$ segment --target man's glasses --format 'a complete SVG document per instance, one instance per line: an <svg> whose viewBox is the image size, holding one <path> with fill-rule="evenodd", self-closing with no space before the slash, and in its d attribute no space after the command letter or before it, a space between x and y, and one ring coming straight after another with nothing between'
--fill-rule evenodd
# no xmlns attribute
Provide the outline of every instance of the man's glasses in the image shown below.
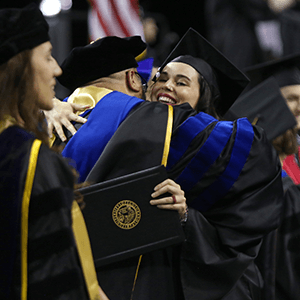
<svg viewBox="0 0 300 300"><path fill-rule="evenodd" d="M134 73L140 78L144 92L146 92L146 91L148 87L147 81L137 72Z"/></svg>

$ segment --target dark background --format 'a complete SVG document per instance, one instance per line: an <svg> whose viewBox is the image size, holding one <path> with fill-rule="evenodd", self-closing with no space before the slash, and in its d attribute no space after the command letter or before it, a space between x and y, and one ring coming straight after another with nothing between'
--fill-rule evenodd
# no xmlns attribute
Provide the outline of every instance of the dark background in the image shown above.
<svg viewBox="0 0 300 300"><path fill-rule="evenodd" d="M204 0L185 0L183 6L183 1L172 0L140 0L139 2L142 8L147 11L157 13L162 13L168 20L171 30L175 32L181 37L189 27L192 27L200 33L205 36L205 25L203 13ZM71 26L72 47L85 45L88 41L87 23L86 19L87 11L90 5L87 0L73 0L73 5L70 12ZM28 4L33 2L39 5L42 0L0 0L0 8L18 7L21 8Z"/></svg>
<svg viewBox="0 0 300 300"><path fill-rule="evenodd" d="M72 48L78 46L83 46L89 43L87 20L87 12L90 5L87 0L73 0L72 8L68 11L63 11L59 14L55 16L46 18L50 26L50 36L53 47L53 55L60 65ZM192 27L205 36L205 27L203 15L203 6L204 0L185 0L182 6L182 1L172 0L140 0L141 12L162 14L165 18L164 20L170 31L177 33L179 38L183 35L189 27ZM0 8L21 8L32 2L38 5L41 3L41 0L0 0ZM70 92L58 83L56 87L56 96L61 99L67 96Z"/></svg>

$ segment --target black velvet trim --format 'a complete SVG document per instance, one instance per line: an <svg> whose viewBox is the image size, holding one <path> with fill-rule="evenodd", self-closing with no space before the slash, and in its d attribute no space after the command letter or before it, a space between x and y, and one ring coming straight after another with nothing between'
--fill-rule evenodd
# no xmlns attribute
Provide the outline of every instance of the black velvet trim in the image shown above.
<svg viewBox="0 0 300 300"><path fill-rule="evenodd" d="M29 240L29 245L30 249L36 249L33 251L29 251L28 256L28 262L32 262L48 256L54 255L67 249L71 247L75 247L75 242L73 234L71 228L66 228L51 234L47 235L47 236L32 240Z"/></svg>
<svg viewBox="0 0 300 300"><path fill-rule="evenodd" d="M30 208L29 212L30 220L33 221L41 217L64 208L71 209L72 202L68 199L73 199L74 195L73 194L73 190L69 188L59 188L52 190L42 194L41 196L35 196L30 203Z"/></svg>
<svg viewBox="0 0 300 300"><path fill-rule="evenodd" d="M28 299L42 299L44 300L57 299L57 297L66 293L72 290L79 289L79 287L83 285L82 277L79 269L74 269L64 273L57 276L52 277L51 280L48 277L47 279L34 284L30 284L28 288ZM44 292L47 291L47 294Z"/></svg>

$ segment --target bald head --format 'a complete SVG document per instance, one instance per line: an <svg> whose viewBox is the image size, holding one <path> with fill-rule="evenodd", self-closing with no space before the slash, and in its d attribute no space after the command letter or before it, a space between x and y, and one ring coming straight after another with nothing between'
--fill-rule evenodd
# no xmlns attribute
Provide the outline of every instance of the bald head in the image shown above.
<svg viewBox="0 0 300 300"><path fill-rule="evenodd" d="M141 80L137 74L136 68L131 68L118 72L114 73L106 77L103 77L93 81L85 85L86 86L92 85L97 87L101 87L121 92L130 96L139 97L137 98L145 99Z"/></svg>

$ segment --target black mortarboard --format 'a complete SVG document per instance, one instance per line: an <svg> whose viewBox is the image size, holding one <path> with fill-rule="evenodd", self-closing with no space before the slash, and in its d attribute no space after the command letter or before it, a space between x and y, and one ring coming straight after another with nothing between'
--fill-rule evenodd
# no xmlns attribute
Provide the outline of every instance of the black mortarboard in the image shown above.
<svg viewBox="0 0 300 300"><path fill-rule="evenodd" d="M108 76L112 74L120 71L138 66L135 58L139 55L146 49L146 45L142 40L140 36L135 36L123 38L113 36L109 36L97 40L90 44L83 47L77 47L73 49L64 61L61 66L63 73L58 79L61 84L71 90L73 90L90 82L97 79Z"/></svg>
<svg viewBox="0 0 300 300"><path fill-rule="evenodd" d="M39 9L38 6L33 3L22 9L14 8L0 10L0 64L7 62L11 58L24 50L31 49L49 40L48 31L49 27L43 15Z"/></svg>
<svg viewBox="0 0 300 300"><path fill-rule="evenodd" d="M251 87L252 87L272 76L275 78L280 88L281 87L300 84L300 53L293 54L277 59L276 59L263 63L249 67L244 70L247 75L251 81Z"/></svg>
<svg viewBox="0 0 300 300"><path fill-rule="evenodd" d="M227 113L239 117L247 117L251 123L253 123L261 127L265 130L268 140L271 141L275 138L286 132L287 129L294 128L297 124L296 119L288 107L281 93L275 78L270 77L246 93L245 93L238 98ZM223 117L227 118L227 114Z"/></svg>
<svg viewBox="0 0 300 300"><path fill-rule="evenodd" d="M203 76L209 85L213 96L216 100L216 109L219 114L223 115L229 108L244 89L249 82L248 78L218 50L196 31L194 29L190 28L181 39L161 66L159 70L162 70L170 61L182 62L191 66ZM156 76L159 76L159 71Z"/></svg>

